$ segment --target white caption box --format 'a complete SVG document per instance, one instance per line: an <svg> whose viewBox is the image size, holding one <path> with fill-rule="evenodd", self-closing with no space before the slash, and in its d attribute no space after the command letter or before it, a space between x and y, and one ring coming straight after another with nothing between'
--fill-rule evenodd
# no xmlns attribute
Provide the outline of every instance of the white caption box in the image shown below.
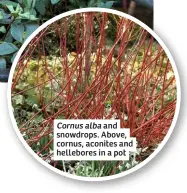
<svg viewBox="0 0 187 193"><path fill-rule="evenodd" d="M120 120L54 120L54 160L129 160L129 152L133 152L136 151L136 138L130 136L130 130L126 128L122 129L120 127Z"/></svg>

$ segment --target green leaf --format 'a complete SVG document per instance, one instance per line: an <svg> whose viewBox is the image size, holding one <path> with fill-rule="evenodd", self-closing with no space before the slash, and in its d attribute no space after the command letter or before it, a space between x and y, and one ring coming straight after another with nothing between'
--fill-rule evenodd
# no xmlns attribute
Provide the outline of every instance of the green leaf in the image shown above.
<svg viewBox="0 0 187 193"><path fill-rule="evenodd" d="M42 115L37 116L35 117L35 121L36 123L40 123L44 120ZM48 136L47 137L48 139Z"/></svg>
<svg viewBox="0 0 187 193"><path fill-rule="evenodd" d="M0 29L1 34L2 33L6 33L6 29L5 26L1 26Z"/></svg>
<svg viewBox="0 0 187 193"><path fill-rule="evenodd" d="M13 100L16 105L23 105L24 103L24 99L23 95L17 95L13 97Z"/></svg>
<svg viewBox="0 0 187 193"><path fill-rule="evenodd" d="M31 0L24 0L24 4L29 10L31 8L32 2Z"/></svg>
<svg viewBox="0 0 187 193"><path fill-rule="evenodd" d="M5 42L13 43L11 42L13 42L13 38L10 31L9 31L7 35L6 34Z"/></svg>
<svg viewBox="0 0 187 193"><path fill-rule="evenodd" d="M98 3L98 7L105 8L112 8L114 1L109 1L105 3L103 2Z"/></svg>
<svg viewBox="0 0 187 193"><path fill-rule="evenodd" d="M9 14L5 13L3 9L0 9L0 24L10 24L11 23L13 19L11 14Z"/></svg>
<svg viewBox="0 0 187 193"><path fill-rule="evenodd" d="M45 136L40 139L40 143L41 147L44 147L49 141L49 136ZM44 120L42 116L40 114L40 117L38 116L39 117L37 121L36 122L36 123L40 123ZM37 120L37 117L36 118Z"/></svg>
<svg viewBox="0 0 187 193"><path fill-rule="evenodd" d="M34 16L36 15L32 15L30 12L26 12L22 14L20 12L19 17L21 19L27 19L33 21L37 20L39 19Z"/></svg>
<svg viewBox="0 0 187 193"><path fill-rule="evenodd" d="M88 7L95 7L97 4L96 0L90 0L88 3Z"/></svg>
<svg viewBox="0 0 187 193"><path fill-rule="evenodd" d="M0 44L0 54L1 56L10 54L16 52L18 49L14 44L6 42L4 42Z"/></svg>
<svg viewBox="0 0 187 193"><path fill-rule="evenodd" d="M51 0L52 5L53 4L55 4L61 1L59 0Z"/></svg>
<svg viewBox="0 0 187 193"><path fill-rule="evenodd" d="M37 1L35 6L37 11L42 15L45 15L46 10L45 3L41 1Z"/></svg>
<svg viewBox="0 0 187 193"><path fill-rule="evenodd" d="M15 53L14 54L11 59L12 64L18 52L17 52Z"/></svg>
<svg viewBox="0 0 187 193"><path fill-rule="evenodd" d="M28 96L27 100L26 98L26 103L31 106L33 106L35 104L39 105L39 102L41 102L37 99L38 98L32 95L30 96Z"/></svg>
<svg viewBox="0 0 187 193"><path fill-rule="evenodd" d="M6 6L11 13L15 13L14 7L12 5L8 5Z"/></svg>
<svg viewBox="0 0 187 193"><path fill-rule="evenodd" d="M3 18L3 14L0 10L0 20L4 19Z"/></svg>
<svg viewBox="0 0 187 193"><path fill-rule="evenodd" d="M0 71L2 69L6 69L6 60L4 58L0 58Z"/></svg>
<svg viewBox="0 0 187 193"><path fill-rule="evenodd" d="M114 1L109 1L105 3L105 8L112 8Z"/></svg>
<svg viewBox="0 0 187 193"><path fill-rule="evenodd" d="M22 2L23 4L23 0L17 0L17 2L21 4Z"/></svg>
<svg viewBox="0 0 187 193"><path fill-rule="evenodd" d="M105 3L101 2L99 3L98 3L97 7L104 8L105 7Z"/></svg>
<svg viewBox="0 0 187 193"><path fill-rule="evenodd" d="M28 86L28 84L23 82L24 83L18 84L17 84L15 88L18 90L22 91L24 89Z"/></svg>
<svg viewBox="0 0 187 193"><path fill-rule="evenodd" d="M20 13L19 15L21 19L30 19L30 12L26 12L22 14Z"/></svg>
<svg viewBox="0 0 187 193"><path fill-rule="evenodd" d="M26 39L40 26L38 24L30 23L31 24L27 24L25 25L26 29L26 35L25 39Z"/></svg>
<svg viewBox="0 0 187 193"><path fill-rule="evenodd" d="M13 23L12 25L11 23L11 33L14 39L17 40L17 41L22 43L23 41L24 26L22 23L18 24L17 23Z"/></svg>
<svg viewBox="0 0 187 193"><path fill-rule="evenodd" d="M6 12L2 9L0 9L0 19L6 18L6 19L11 17L11 14L4 13Z"/></svg>
<svg viewBox="0 0 187 193"><path fill-rule="evenodd" d="M0 1L0 5L7 5L5 6L10 5L12 5L14 7L18 6L16 5L18 4L12 1L4 0L6 1Z"/></svg>
<svg viewBox="0 0 187 193"><path fill-rule="evenodd" d="M0 24L9 24L14 20L12 19L2 19L1 21L0 19Z"/></svg>
<svg viewBox="0 0 187 193"><path fill-rule="evenodd" d="M23 10L21 6L19 5L21 4L18 4L15 11L17 13L21 13Z"/></svg>

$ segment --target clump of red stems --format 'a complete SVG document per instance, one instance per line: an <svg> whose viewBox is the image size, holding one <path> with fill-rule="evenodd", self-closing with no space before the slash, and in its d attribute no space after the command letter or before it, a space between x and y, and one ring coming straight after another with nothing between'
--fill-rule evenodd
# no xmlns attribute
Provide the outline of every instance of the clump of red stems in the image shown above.
<svg viewBox="0 0 187 193"><path fill-rule="evenodd" d="M38 110L33 113L28 119L19 124L19 128L21 133L28 136L27 143L31 146L38 143L42 137L53 134L53 120L58 118L69 119L120 119L121 124L121 128L130 128L131 136L135 136L140 147L154 146L162 141L171 125L174 116L176 105L176 85L171 64L164 50L147 31L132 21L128 19L107 13L102 13L90 12L77 14L61 19L55 22L44 29L31 41L20 58L15 71L12 84L12 100L19 95L27 97L27 93L34 92L39 101ZM28 85L23 89L18 89L17 85L21 84L34 72L35 76L34 83ZM46 144L39 150L38 155L47 150L53 142L53 138L50 138ZM50 38L55 42L56 52L48 50ZM32 60L36 60L36 67L32 72L30 65ZM34 124L34 120L40 115L42 115L42 121ZM73 40L75 47L70 49L69 42ZM49 152L45 159L51 156ZM15 116L17 120L20 118Z"/></svg>

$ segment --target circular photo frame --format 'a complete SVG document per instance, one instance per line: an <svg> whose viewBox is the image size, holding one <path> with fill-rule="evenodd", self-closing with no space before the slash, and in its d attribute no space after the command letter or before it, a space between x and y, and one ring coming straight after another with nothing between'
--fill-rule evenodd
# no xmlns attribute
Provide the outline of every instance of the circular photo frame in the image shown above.
<svg viewBox="0 0 187 193"><path fill-rule="evenodd" d="M25 42L17 54L10 72L8 84L8 108L13 126L19 138L25 147L37 160L48 168L57 173L70 178L86 181L101 181L115 179L131 173L142 167L157 155L169 138L176 123L180 108L181 94L179 77L175 63L167 47L155 32L139 20L127 14L114 10L103 8L84 8L63 13L51 19L39 27ZM98 160L94 159L84 160L54 160L54 120L66 120L114 120L120 120L120 128L129 128L131 137L136 139L136 150L129 152L129 160Z"/></svg>

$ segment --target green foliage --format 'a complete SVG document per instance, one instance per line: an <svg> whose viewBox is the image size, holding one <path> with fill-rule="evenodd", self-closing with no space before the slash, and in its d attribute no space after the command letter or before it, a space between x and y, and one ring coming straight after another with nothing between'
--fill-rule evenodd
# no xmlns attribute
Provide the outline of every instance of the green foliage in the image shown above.
<svg viewBox="0 0 187 193"><path fill-rule="evenodd" d="M11 34L15 40L19 41L17 42L22 42L23 40L24 26L22 23L16 24L18 23L13 23L11 26Z"/></svg>
<svg viewBox="0 0 187 193"><path fill-rule="evenodd" d="M77 162L74 168L70 166L69 167L67 170L69 173L79 176L90 177L102 177L106 176L113 175L123 172L130 169L135 166L140 162L136 160L139 154L140 156L141 149L139 148L136 149L138 150L134 153L131 152L129 156L130 156L130 159L126 161L83 161Z"/></svg>
<svg viewBox="0 0 187 193"><path fill-rule="evenodd" d="M88 7L98 7L111 8L114 1L98 0L69 0L66 6L63 0L11 0L13 1L6 0L2 0L0 3L0 34L2 38L0 40L1 47L0 50L1 50L0 54L9 66L10 66L14 59L16 55L16 51L20 48L24 41L38 28L40 24L54 16L68 10L79 8ZM2 53L2 47L4 51Z"/></svg>
<svg viewBox="0 0 187 193"><path fill-rule="evenodd" d="M0 27L0 32L4 33L1 40L0 41L0 54L6 62L10 64L14 60L17 51L28 36L39 26L37 23L38 17L37 19L37 14L34 8L35 7L34 3L35 1L26 0L22 1L23 0L19 0L15 2L11 1L1 1L0 4L0 24L2 24L1 29ZM32 27L34 24L35 28Z"/></svg>
<svg viewBox="0 0 187 193"><path fill-rule="evenodd" d="M28 23L26 24L25 25L26 32L25 33L25 38L28 38L38 27L38 25L34 23Z"/></svg>
<svg viewBox="0 0 187 193"><path fill-rule="evenodd" d="M6 28L3 26L0 27L0 32L2 33L6 33Z"/></svg>
<svg viewBox="0 0 187 193"><path fill-rule="evenodd" d="M48 4L48 0L39 0L41 1L36 1L35 8L38 13L43 16L44 14L45 16L47 6Z"/></svg>
<svg viewBox="0 0 187 193"><path fill-rule="evenodd" d="M6 60L4 58L0 58L0 70L7 68L6 67Z"/></svg>
<svg viewBox="0 0 187 193"><path fill-rule="evenodd" d="M92 7L110 8L112 8L114 1L98 0L88 0L90 1L84 0L69 0L70 4L71 3L69 7L71 9L79 8Z"/></svg>
<svg viewBox="0 0 187 193"><path fill-rule="evenodd" d="M0 44L0 56L11 54L17 51L18 49L14 44L6 42L4 42Z"/></svg>
<svg viewBox="0 0 187 193"><path fill-rule="evenodd" d="M4 0L5 1L1 1L0 4L0 5L4 5L5 6L10 5L16 7L17 5L18 4L12 1Z"/></svg>
<svg viewBox="0 0 187 193"><path fill-rule="evenodd" d="M107 1L105 2L101 0L99 0L97 5L98 7L107 8L111 8L113 5L114 1Z"/></svg>
<svg viewBox="0 0 187 193"><path fill-rule="evenodd" d="M51 0L52 5L53 4L56 4L62 0Z"/></svg>

